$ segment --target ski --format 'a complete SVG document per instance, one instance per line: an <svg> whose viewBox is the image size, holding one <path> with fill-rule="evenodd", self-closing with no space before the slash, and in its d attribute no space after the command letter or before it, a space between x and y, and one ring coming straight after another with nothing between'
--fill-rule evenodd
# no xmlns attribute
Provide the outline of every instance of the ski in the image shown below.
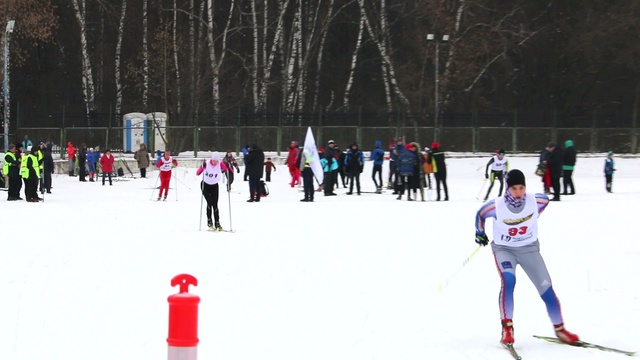
<svg viewBox="0 0 640 360"><path fill-rule="evenodd" d="M208 228L207 231L214 232L223 232L234 233L237 231L235 230L218 229L212 228Z"/></svg>
<svg viewBox="0 0 640 360"><path fill-rule="evenodd" d="M505 343L507 344L502 343L503 347L508 350L512 357L516 360L522 360L522 358L516 351L513 346L513 343Z"/></svg>
<svg viewBox="0 0 640 360"><path fill-rule="evenodd" d="M533 335L536 338L544 340L553 343L573 346L585 348L597 349L602 351L611 352L617 353L632 357L635 356L636 352L622 350L614 348L599 345L583 341L579 341L574 344L567 344L558 339L559 338L552 337Z"/></svg>

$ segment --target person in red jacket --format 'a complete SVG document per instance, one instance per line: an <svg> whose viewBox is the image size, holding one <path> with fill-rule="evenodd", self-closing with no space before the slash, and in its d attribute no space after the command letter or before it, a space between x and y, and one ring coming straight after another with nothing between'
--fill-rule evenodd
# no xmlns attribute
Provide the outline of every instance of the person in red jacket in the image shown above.
<svg viewBox="0 0 640 360"><path fill-rule="evenodd" d="M68 172L69 176L75 176L74 172L75 172L76 149L70 140L67 144L66 153L67 151L68 165Z"/></svg>
<svg viewBox="0 0 640 360"><path fill-rule="evenodd" d="M105 186L105 177L108 176L109 180L109 185L112 186L112 178L113 166L115 159L112 155L109 149L106 149L103 155L100 159L99 162L101 166L102 170L102 185Z"/></svg>
<svg viewBox="0 0 640 360"><path fill-rule="evenodd" d="M298 141L292 141L289 147L288 157L287 158L286 163L289 169L292 179L290 183L291 187L301 184L301 174L300 170L296 165L299 154L298 145Z"/></svg>
<svg viewBox="0 0 640 360"><path fill-rule="evenodd" d="M164 200L168 199L167 198L172 171L171 171L173 166L178 166L178 162L171 156L171 152L168 150L166 150L163 157L157 162L156 167L160 169L160 182L161 180L159 195L157 201L161 200L163 191L164 189Z"/></svg>

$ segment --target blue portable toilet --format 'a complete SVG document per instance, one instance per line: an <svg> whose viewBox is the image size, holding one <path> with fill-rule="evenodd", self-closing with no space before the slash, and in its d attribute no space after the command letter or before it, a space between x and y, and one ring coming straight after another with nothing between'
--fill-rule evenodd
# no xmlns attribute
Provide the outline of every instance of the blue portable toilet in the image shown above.
<svg viewBox="0 0 640 360"><path fill-rule="evenodd" d="M147 143L148 136L148 132L145 121L147 117L145 113L128 113L123 116L123 148L124 152L132 152L137 151L142 143Z"/></svg>

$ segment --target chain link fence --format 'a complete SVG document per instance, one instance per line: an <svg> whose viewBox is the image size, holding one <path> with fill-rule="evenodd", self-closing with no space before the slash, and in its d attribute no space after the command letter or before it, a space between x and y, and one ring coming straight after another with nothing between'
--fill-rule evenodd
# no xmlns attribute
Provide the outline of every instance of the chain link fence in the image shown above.
<svg viewBox="0 0 640 360"><path fill-rule="evenodd" d="M406 142L418 142L422 147L429 146L437 138L442 150L454 152L492 152L500 148L512 153L525 153L538 152L552 141L562 146L566 140L573 140L577 152L602 152L613 151L617 153L638 153L638 129L614 128L491 127L445 127L438 129L430 127L311 126L319 148L324 146L329 140L333 140L344 150L356 141L363 150L372 149L376 140L383 142L383 148L387 149L389 143L398 137L403 137ZM195 156L200 151L227 151L238 152L246 145L256 144L266 151L286 152L291 141L295 140L302 144L307 130L307 126L221 126L217 127L197 126L168 126L160 130L167 135L160 139L154 136L140 137L138 142L146 142L150 151L165 148L180 152L193 152ZM79 147L83 143L90 147L110 148L115 151L132 152L139 148L139 143L126 147L127 128L115 127L96 127L88 128L75 127L71 128L21 128L11 137L11 141L21 141L25 135L35 144L42 142L54 144L54 152L59 152L63 157L68 141ZM153 134L153 129L149 129L149 134Z"/></svg>

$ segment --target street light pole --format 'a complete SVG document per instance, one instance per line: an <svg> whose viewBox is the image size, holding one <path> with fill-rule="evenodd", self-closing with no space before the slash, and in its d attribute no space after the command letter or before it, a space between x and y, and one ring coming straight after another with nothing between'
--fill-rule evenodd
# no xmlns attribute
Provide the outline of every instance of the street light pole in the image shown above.
<svg viewBox="0 0 640 360"><path fill-rule="evenodd" d="M4 53L3 70L4 78L3 82L4 108L4 144L5 152L8 151L8 146L9 142L8 135L9 137L10 109L9 84L9 54L10 36L13 31L15 24L15 20L10 20L7 24L4 39Z"/></svg>
<svg viewBox="0 0 640 360"><path fill-rule="evenodd" d="M438 119L439 121L439 48L440 40L445 42L449 40L449 35L443 35L441 39L440 39L434 34L427 34L427 41L435 41L435 62L434 85L434 127L435 131L434 138L435 141L439 141L439 132L440 132Z"/></svg>

